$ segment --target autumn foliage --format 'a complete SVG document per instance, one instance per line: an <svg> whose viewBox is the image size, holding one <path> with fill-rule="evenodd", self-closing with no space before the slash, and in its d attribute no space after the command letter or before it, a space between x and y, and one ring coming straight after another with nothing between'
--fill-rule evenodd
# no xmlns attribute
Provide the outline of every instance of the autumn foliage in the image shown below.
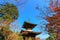
<svg viewBox="0 0 60 40"><path fill-rule="evenodd" d="M57 40L60 40L60 5L59 4L60 4L59 2L60 2L59 0L55 0L54 2L53 0L50 0L50 6L49 6L51 10L57 14L53 15L52 17L48 17L46 19L50 23L48 24L50 27L48 27L48 29L50 32L51 30L56 33L56 38ZM51 27L52 29L49 29ZM53 29L53 30L52 29Z"/></svg>

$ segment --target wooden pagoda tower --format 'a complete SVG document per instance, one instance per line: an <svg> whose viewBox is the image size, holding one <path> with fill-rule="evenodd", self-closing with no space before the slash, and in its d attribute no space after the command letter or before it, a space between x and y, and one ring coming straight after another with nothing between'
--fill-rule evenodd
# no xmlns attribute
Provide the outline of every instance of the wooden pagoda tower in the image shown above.
<svg viewBox="0 0 60 40"><path fill-rule="evenodd" d="M33 38L32 39L32 40L36 40L35 37L37 35L41 33L39 32L33 32L32 29L38 24L33 24L28 22L24 22L24 24L22 28L25 28L27 30L21 30L21 34L22 34L24 40L29 40L29 37Z"/></svg>

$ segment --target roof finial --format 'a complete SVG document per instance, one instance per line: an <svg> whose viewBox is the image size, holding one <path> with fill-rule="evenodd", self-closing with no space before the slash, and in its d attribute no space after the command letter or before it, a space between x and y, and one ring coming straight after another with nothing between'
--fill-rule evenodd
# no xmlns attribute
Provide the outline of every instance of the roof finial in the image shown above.
<svg viewBox="0 0 60 40"><path fill-rule="evenodd" d="M30 18L29 16L28 21L30 24Z"/></svg>

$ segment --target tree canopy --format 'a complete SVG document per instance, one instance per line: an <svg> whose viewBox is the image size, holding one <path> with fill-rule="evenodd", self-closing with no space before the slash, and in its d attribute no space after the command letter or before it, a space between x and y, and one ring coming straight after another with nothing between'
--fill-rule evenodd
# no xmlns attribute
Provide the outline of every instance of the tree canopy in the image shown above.
<svg viewBox="0 0 60 40"><path fill-rule="evenodd" d="M12 21L17 19L18 17L18 11L16 6L12 4L6 3L5 5L1 5L0 12L0 21L2 22L3 21L7 21L12 22Z"/></svg>

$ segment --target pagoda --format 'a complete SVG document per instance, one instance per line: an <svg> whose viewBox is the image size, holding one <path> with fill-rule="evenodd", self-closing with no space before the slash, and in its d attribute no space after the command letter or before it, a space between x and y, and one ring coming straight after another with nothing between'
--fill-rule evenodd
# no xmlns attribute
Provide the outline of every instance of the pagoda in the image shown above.
<svg viewBox="0 0 60 40"><path fill-rule="evenodd" d="M39 32L33 32L32 29L38 24L33 24L28 22L24 22L22 29L23 28L27 30L21 30L21 35L22 35L24 40L29 40L29 38L30 36L32 40L36 40L35 37L37 35L41 33Z"/></svg>

